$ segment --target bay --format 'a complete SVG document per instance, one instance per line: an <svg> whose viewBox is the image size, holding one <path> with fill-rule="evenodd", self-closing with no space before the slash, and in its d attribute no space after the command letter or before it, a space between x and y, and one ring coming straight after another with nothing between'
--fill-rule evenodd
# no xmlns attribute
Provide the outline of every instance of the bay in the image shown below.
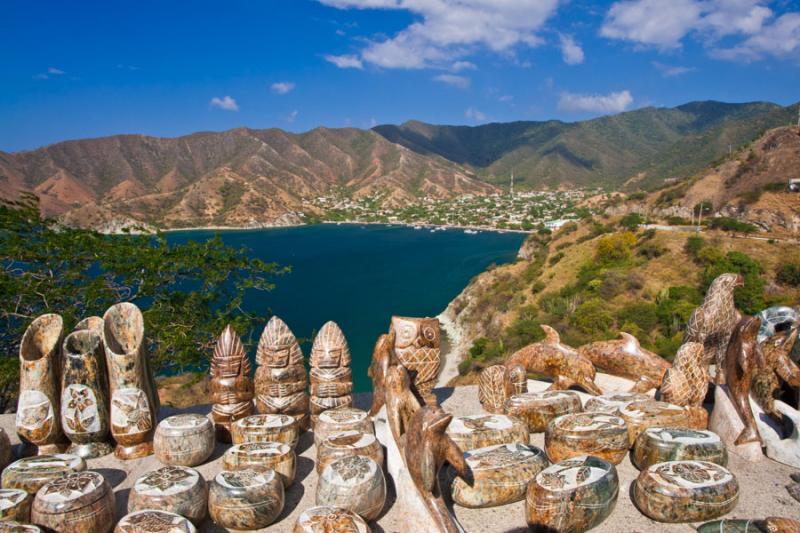
<svg viewBox="0 0 800 533"><path fill-rule="evenodd" d="M333 320L342 328L351 349L354 390L360 392L371 390L371 383L367 373L374 344L379 335L387 331L392 315L417 316L436 316L466 287L471 278L483 271L491 264L513 261L525 235L518 233L481 232L469 235L458 229L431 231L427 228L416 230L410 227L378 225L324 224L308 226L251 230L193 230L167 233L170 242L202 241L219 233L226 244L247 247L253 256L263 260L291 266L291 273L275 278L276 288L271 292L251 291L245 300L244 309L264 316L264 325L271 314L281 317L301 341L307 362L314 335L326 321ZM249 356L253 356L260 329L249 344Z"/></svg>

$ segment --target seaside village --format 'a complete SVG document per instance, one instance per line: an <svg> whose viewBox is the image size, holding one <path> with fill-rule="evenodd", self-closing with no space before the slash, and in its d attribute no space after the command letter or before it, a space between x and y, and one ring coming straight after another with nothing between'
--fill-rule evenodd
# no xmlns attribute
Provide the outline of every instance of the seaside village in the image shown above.
<svg viewBox="0 0 800 533"><path fill-rule="evenodd" d="M373 384L372 394L353 395L350 351L344 332L332 321L321 327L306 357L288 325L275 316L266 323L257 346L255 373L238 334L229 325L220 335L210 356L211 404L178 411L161 407L145 347L146 332L141 311L131 303L114 304L102 317L87 317L69 332L58 314L40 315L28 328L20 343L20 393L17 414L2 417L0 530L19 532L174 532L254 530L319 533L412 532L505 532L525 530L555 532L618 531L800 532L800 443L797 404L800 370L788 355L797 337L798 315L792 308L770 308L755 316L743 316L734 305L733 290L743 282L739 275L723 274L713 282L702 305L693 313L672 364L642 348L632 335L573 348L562 343L556 330L544 326L545 338L512 354L504 363L484 369L477 385L443 389L433 388L442 363L438 319L392 317L387 333L377 339L369 374Z"/></svg>

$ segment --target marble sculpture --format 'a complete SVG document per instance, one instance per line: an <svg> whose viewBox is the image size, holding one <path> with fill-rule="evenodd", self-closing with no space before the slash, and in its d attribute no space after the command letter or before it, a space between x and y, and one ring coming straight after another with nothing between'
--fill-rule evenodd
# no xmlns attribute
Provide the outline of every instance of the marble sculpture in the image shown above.
<svg viewBox="0 0 800 533"><path fill-rule="evenodd" d="M644 393L659 386L665 373L671 366L669 362L651 351L642 348L638 340L634 336L624 332L620 332L621 339L594 342L583 346L578 349L578 353L590 361L597 368L616 376L620 376L636 382L630 392L637 392Z"/></svg>
<svg viewBox="0 0 800 533"><path fill-rule="evenodd" d="M329 321L320 330L314 340L311 351L310 364L311 422L313 426L320 413L333 408L352 405L352 372L350 368L351 358L349 347L342 331L335 322Z"/></svg>
<svg viewBox="0 0 800 533"><path fill-rule="evenodd" d="M428 404L433 398L432 390L436 382L440 370L441 362L440 344L441 340L439 319L435 318L418 318L393 316L391 320L390 332L395 332L394 351L399 362L410 372L414 387L424 401Z"/></svg>
<svg viewBox="0 0 800 533"><path fill-rule="evenodd" d="M215 425L218 440L227 443L231 442L231 423L252 414L253 408L252 399L254 394L252 382L250 378L250 364L239 337L229 324L223 331L216 343L210 365L211 379L210 385L212 405L211 415Z"/></svg>

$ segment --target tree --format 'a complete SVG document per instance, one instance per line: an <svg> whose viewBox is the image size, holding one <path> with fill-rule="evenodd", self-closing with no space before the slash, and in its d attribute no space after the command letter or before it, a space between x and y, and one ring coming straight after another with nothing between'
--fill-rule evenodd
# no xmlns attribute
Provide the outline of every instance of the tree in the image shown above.
<svg viewBox="0 0 800 533"><path fill-rule="evenodd" d="M623 262L629 260L632 256L632 248L636 243L636 237L632 232L626 231L604 237L599 240L596 246L596 258L598 262L607 264Z"/></svg>
<svg viewBox="0 0 800 533"><path fill-rule="evenodd" d="M18 381L18 346L24 330L34 318L44 313L60 313L69 329L85 316L102 315L109 306L122 301L134 302L142 309L145 321L147 348L155 371L183 371L203 368L216 337L228 322L246 339L266 317L266 308L252 314L241 308L245 293L250 290L271 290L274 286L272 279L289 269L248 257L248 249L226 246L219 236L202 243L170 244L164 234L110 236L87 230L63 227L53 220L40 217L38 201L32 194L18 200L0 202L0 349L5 356L0 358L0 397L7 401L14 395Z"/></svg>

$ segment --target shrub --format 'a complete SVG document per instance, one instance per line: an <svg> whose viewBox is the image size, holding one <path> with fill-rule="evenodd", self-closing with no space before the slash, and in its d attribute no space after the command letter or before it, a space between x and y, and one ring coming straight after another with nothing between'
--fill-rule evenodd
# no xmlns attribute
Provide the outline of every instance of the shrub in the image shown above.
<svg viewBox="0 0 800 533"><path fill-rule="evenodd" d="M570 222L565 224L559 229L558 234L564 236L562 235L567 235L572 233L578 230L578 224L574 222Z"/></svg>
<svg viewBox="0 0 800 533"><path fill-rule="evenodd" d="M617 316L618 323L634 323L638 328L644 332L649 333L658 327L659 323L658 308L655 304L647 302L635 302L627 305L618 311Z"/></svg>
<svg viewBox="0 0 800 533"><path fill-rule="evenodd" d="M571 323L582 332L593 335L601 334L608 330L614 322L614 320L610 313L606 310L606 303L600 299L594 298L583 303L576 308L571 318Z"/></svg>
<svg viewBox="0 0 800 533"><path fill-rule="evenodd" d="M546 288L546 284L543 281L539 280L535 282L534 282L531 288L531 290L532 294L536 294L540 292Z"/></svg>
<svg viewBox="0 0 800 533"><path fill-rule="evenodd" d="M636 213L629 213L622 218L619 222L620 226L627 229L631 231L635 231L644 221L640 214Z"/></svg>
<svg viewBox="0 0 800 533"><path fill-rule="evenodd" d="M780 284L795 287L800 286L800 264L794 263L784 263L778 267L776 274L776 282Z"/></svg>
<svg viewBox="0 0 800 533"><path fill-rule="evenodd" d="M632 248L636 242L636 238L633 233L626 231L601 238L596 245L596 260L602 263L620 263L629 260L632 255Z"/></svg>
<svg viewBox="0 0 800 533"><path fill-rule="evenodd" d="M558 252L558 253L554 255L549 258L548 263L551 266L553 266L559 262L564 257L564 253L562 252Z"/></svg>
<svg viewBox="0 0 800 533"><path fill-rule="evenodd" d="M725 231L729 231L743 233L754 233L759 229L754 225L739 221L729 217L717 217L708 220L708 227L712 229L719 229Z"/></svg>
<svg viewBox="0 0 800 533"><path fill-rule="evenodd" d="M679 216L670 216L666 218L666 223L671 226L679 226L690 225L691 221Z"/></svg>
<svg viewBox="0 0 800 533"><path fill-rule="evenodd" d="M606 300L609 300L620 294L624 291L626 284L625 276L621 272L615 271L609 271L603 276L602 283L599 288L598 291L601 297Z"/></svg>
<svg viewBox="0 0 800 533"><path fill-rule="evenodd" d="M705 245L705 240L701 236L697 235L693 235L688 237L686 242L684 246L684 251L691 257L696 260L700 251Z"/></svg>
<svg viewBox="0 0 800 533"><path fill-rule="evenodd" d="M480 337L474 341L472 346L469 351L469 357L473 360L487 362L502 357L504 354L502 343L485 337Z"/></svg>
<svg viewBox="0 0 800 533"><path fill-rule="evenodd" d="M637 254L644 257L648 259L653 259L659 257L668 251L666 248L656 243L649 242L640 246L637 251Z"/></svg>

